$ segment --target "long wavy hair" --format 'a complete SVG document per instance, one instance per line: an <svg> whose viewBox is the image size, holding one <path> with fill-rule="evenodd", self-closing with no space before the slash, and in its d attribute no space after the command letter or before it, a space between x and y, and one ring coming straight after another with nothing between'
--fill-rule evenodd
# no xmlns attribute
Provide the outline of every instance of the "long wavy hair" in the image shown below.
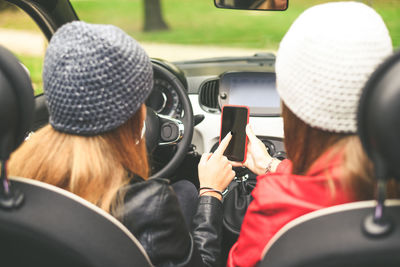
<svg viewBox="0 0 400 267"><path fill-rule="evenodd" d="M360 141L357 135L353 134L333 133L310 127L299 118L282 102L282 115L284 123L284 129L285 147L288 157L292 162L293 165L292 174L305 175L312 165L321 155L329 150L329 154L328 158L332 158L341 153L343 162L341 172L343 176L341 180L346 190L352 193L356 200L366 200L374 198L375 185L373 165L368 158L363 149ZM334 188L332 183L330 183L331 190L334 196ZM328 183L333 181L328 179Z"/></svg>
<svg viewBox="0 0 400 267"><path fill-rule="evenodd" d="M118 128L109 132L95 136L80 136L58 132L48 125L37 131L13 153L8 163L8 171L10 175L30 178L54 185L71 192L93 203L108 212L112 212L122 199L121 197L116 197L119 189L129 183L129 174L136 174L147 180L149 169L145 141L141 137L141 131L146 112L144 104L131 118Z"/></svg>

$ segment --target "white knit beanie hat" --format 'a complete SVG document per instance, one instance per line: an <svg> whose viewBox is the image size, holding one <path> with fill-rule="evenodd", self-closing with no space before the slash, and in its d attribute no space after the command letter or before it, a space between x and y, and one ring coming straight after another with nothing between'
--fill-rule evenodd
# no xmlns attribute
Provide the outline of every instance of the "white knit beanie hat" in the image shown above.
<svg viewBox="0 0 400 267"><path fill-rule="evenodd" d="M362 3L352 2L334 2L318 5L310 8L301 14L292 25L281 42L277 55L276 63L277 89L282 100L289 109L309 126L332 132L339 132L356 133L356 111L361 91L371 73L386 57L392 53L392 43L387 29L381 17L371 8Z"/></svg>

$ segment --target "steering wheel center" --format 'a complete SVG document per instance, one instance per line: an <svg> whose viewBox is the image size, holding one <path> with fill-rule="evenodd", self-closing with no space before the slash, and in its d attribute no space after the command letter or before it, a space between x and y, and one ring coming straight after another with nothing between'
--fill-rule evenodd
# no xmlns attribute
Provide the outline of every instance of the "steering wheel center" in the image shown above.
<svg viewBox="0 0 400 267"><path fill-rule="evenodd" d="M178 96L182 106L182 112L183 116L180 118L174 118L161 114L159 114L151 108L147 107L146 128L146 143L149 153L154 153L156 147L168 145L176 145L176 152L164 167L151 176L151 178L169 178L174 171L181 163L184 159L191 143L194 129L193 115L193 111L186 89L177 77L172 72L156 63L153 62L153 68L155 77L164 79L166 81L171 85Z"/></svg>

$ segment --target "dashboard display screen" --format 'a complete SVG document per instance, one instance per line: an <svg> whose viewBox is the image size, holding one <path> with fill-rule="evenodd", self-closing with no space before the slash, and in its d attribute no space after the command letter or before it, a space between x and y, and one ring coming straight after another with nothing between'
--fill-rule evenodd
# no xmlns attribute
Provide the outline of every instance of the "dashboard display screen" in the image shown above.
<svg viewBox="0 0 400 267"><path fill-rule="evenodd" d="M280 98L276 90L276 82L275 73L257 72L230 72L225 74L221 77L220 84L220 95L224 93L227 97L221 101L221 105L242 105L250 107L250 111L251 115L279 115L280 111Z"/></svg>
<svg viewBox="0 0 400 267"><path fill-rule="evenodd" d="M276 91L275 76L269 75L271 76L264 76L260 77L248 78L243 77L233 78L230 83L230 99L230 104L235 105L242 105L256 107L279 107L280 100L279 96Z"/></svg>

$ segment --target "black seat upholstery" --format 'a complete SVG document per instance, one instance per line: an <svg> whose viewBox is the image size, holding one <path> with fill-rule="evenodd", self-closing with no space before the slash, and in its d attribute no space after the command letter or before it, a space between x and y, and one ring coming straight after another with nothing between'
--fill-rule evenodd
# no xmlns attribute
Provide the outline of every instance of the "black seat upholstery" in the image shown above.
<svg viewBox="0 0 400 267"><path fill-rule="evenodd" d="M364 201L335 206L310 213L298 218L284 226L273 238L264 250L263 259L259 266L266 267L322 266L326 267L341 266L363 267L376 266L400 266L400 200L389 200L385 202L385 182L391 178L400 179L400 53L396 53L382 64L372 75L365 87L360 101L358 113L358 132L364 148L375 166L375 173L378 183L378 194L377 201Z"/></svg>
<svg viewBox="0 0 400 267"><path fill-rule="evenodd" d="M0 266L12 267L17 266L85 266L89 267L130 266L152 266L143 248L135 238L118 220L94 205L66 191L53 186L26 178L14 178L8 179L6 172L6 162L12 151L20 145L30 128L34 106L33 91L29 77L13 55L5 49L0 46L0 158L1 162L0 197Z"/></svg>
<svg viewBox="0 0 400 267"><path fill-rule="evenodd" d="M383 266L391 267L400 266L400 228L396 226L388 235L381 237L374 237L365 233L362 226L364 219L374 211L376 201L363 201L331 207L310 213L296 219L289 223L277 233L265 249L261 266L304 267L322 266L327 267L354 267ZM386 211L388 216L399 226L400 222L400 200L392 200L387 204Z"/></svg>
<svg viewBox="0 0 400 267"><path fill-rule="evenodd" d="M0 46L0 160L6 160L11 152L23 141L26 133L30 128L31 123L33 116L34 107L33 96L33 90L30 79L26 72L14 56L4 48Z"/></svg>
<svg viewBox="0 0 400 267"><path fill-rule="evenodd" d="M7 262L7 266L58 266L67 267L74 266L78 267L89 266L103 267L118 266L152 266L143 248L128 230L113 217L90 203L64 190L34 180L22 178L11 178L12 186L24 193L24 204L16 210L0 210L0 262Z"/></svg>

